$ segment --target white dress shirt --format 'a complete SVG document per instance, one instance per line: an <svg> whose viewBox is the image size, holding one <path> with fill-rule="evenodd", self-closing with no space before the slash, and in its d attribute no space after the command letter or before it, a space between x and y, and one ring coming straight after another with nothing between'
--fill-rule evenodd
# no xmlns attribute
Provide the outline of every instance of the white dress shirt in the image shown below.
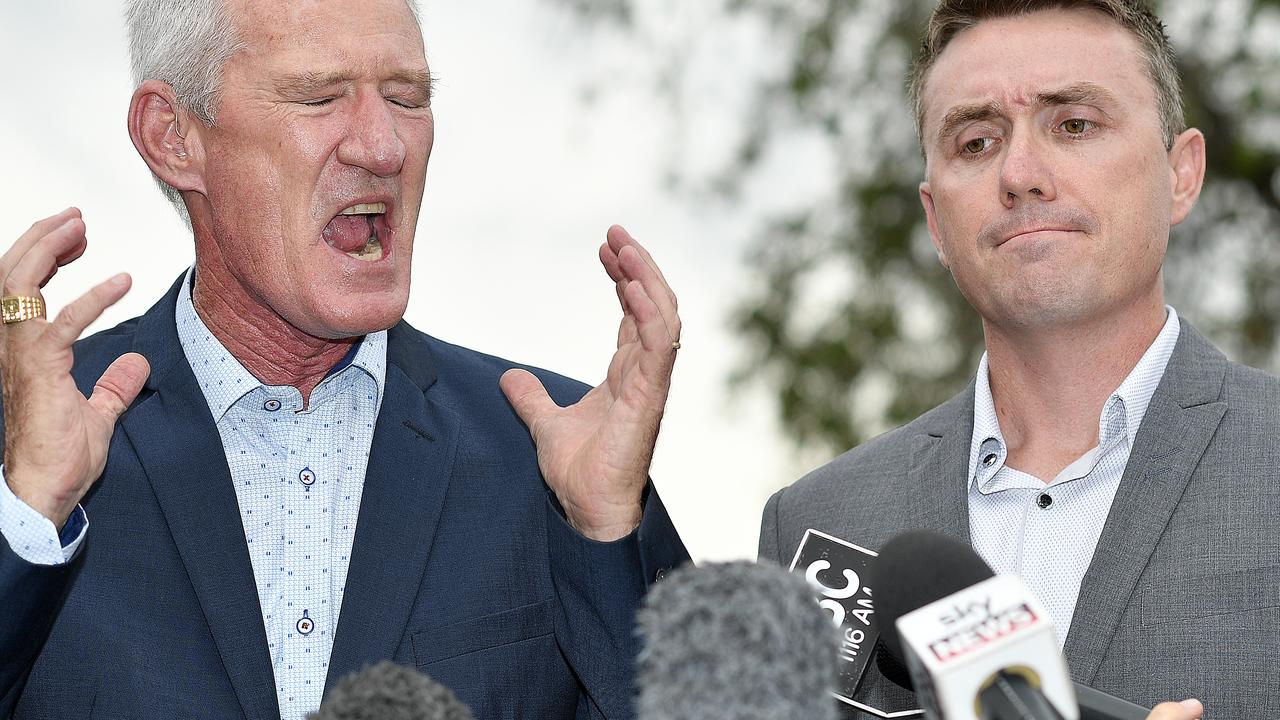
<svg viewBox="0 0 1280 720"><path fill-rule="evenodd" d="M1104 405L1099 418L1098 444L1069 465L1048 483L1006 465L1007 451L990 390L987 355L983 354L976 377L974 423L969 464L968 503L972 546L997 573L1018 575L1046 607L1054 623L1060 646L1065 644L1083 576L1087 570L1129 458L1138 429L1175 346L1180 330L1176 311L1167 305L1167 320L1154 342Z"/></svg>

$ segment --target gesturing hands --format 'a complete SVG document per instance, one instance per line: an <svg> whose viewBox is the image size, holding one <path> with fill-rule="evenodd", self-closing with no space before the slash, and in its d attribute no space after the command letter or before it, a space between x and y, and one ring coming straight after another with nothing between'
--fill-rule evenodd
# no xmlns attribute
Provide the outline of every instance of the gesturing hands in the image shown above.
<svg viewBox="0 0 1280 720"><path fill-rule="evenodd" d="M0 379L2 383L5 429L4 476L15 496L62 528L73 509L103 470L115 421L139 393L150 370L147 361L135 352L121 356L101 375L89 399L80 392L72 377L72 345L86 328L129 290L130 277L122 273L94 287L61 310L52 322L40 317L0 325ZM0 281L4 296L40 297L39 292L59 268L82 256L87 244L84 223L77 209L71 208L34 224L0 259Z"/></svg>
<svg viewBox="0 0 1280 720"><path fill-rule="evenodd" d="M641 501L669 389L681 331L676 298L649 253L620 226L612 226L600 251L600 260L614 284L624 314L618 330L617 349L608 368L606 379L571 407L558 407L537 378L525 370L510 370L501 377L500 386L533 437L542 473L564 508L569 522L581 533L596 540L611 541L627 535L638 525L641 515Z"/></svg>

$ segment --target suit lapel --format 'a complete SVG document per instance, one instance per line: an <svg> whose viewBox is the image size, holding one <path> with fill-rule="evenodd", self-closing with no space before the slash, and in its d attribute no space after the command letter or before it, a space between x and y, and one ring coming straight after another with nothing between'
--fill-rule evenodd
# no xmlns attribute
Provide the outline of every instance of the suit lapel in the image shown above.
<svg viewBox="0 0 1280 720"><path fill-rule="evenodd" d="M1089 567L1083 579L1072 623L1064 650L1075 680L1087 684L1093 682L1129 600L1187 485L1227 408L1219 399L1228 361L1187 323L1183 321L1178 343L1143 419L1121 481Z"/></svg>
<svg viewBox="0 0 1280 720"><path fill-rule="evenodd" d="M935 410L921 433L912 438L912 463L908 473L912 497L909 501L916 519L912 529L928 529L969 543L970 538L967 496L967 471L972 437L975 385L971 382L967 389Z"/></svg>
<svg viewBox="0 0 1280 720"><path fill-rule="evenodd" d="M149 480L200 603L206 621L246 717L252 720L279 718L273 674L263 620L235 494L220 437L202 393L179 345L174 316L177 285L140 320L134 348L148 359L152 367L142 399L124 415L121 423Z"/></svg>
<svg viewBox="0 0 1280 720"><path fill-rule="evenodd" d="M423 392L436 380L430 354L422 337L402 323L389 332L386 385L371 448L343 600L326 682L326 692L343 676L375 661L392 657L403 637L433 545L432 541L452 471L459 423L452 411L429 402Z"/></svg>

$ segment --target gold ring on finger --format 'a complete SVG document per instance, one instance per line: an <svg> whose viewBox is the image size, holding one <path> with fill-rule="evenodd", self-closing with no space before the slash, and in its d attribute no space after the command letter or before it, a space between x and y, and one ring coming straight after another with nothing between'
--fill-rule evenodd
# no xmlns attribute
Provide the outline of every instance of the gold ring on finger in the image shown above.
<svg viewBox="0 0 1280 720"><path fill-rule="evenodd" d="M679 340L671 342L671 348L673 352L681 349L681 344Z"/></svg>
<svg viewBox="0 0 1280 720"><path fill-rule="evenodd" d="M36 318L44 318L46 314L45 306L42 298L35 296L7 295L0 298L0 317L4 324L13 324Z"/></svg>

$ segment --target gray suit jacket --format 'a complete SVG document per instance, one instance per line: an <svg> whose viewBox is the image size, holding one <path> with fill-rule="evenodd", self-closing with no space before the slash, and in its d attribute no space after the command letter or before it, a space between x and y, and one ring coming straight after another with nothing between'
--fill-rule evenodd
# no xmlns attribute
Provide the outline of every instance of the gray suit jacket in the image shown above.
<svg viewBox="0 0 1280 720"><path fill-rule="evenodd" d="M1231 362L1184 320L1175 350L1138 431L1132 453L1082 586L1064 651L1075 680L1146 705L1196 696L1205 702L1207 719L1280 718L1280 378ZM966 475L973 423L974 385L914 421L851 450L770 498L763 513L760 557L788 564L806 529L813 528L875 550L900 531L925 528L969 541ZM914 707L910 695L888 682L872 666L857 698L879 708Z"/></svg>

